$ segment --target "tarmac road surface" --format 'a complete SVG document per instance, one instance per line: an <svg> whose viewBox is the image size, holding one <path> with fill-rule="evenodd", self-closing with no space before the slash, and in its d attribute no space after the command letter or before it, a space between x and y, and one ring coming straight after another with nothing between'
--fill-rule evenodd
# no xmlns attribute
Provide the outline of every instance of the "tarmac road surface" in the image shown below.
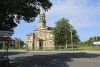
<svg viewBox="0 0 100 67"><path fill-rule="evenodd" d="M9 55L11 67L100 67L100 53L92 53L78 52L16 52L18 53L14 52L9 52Z"/></svg>

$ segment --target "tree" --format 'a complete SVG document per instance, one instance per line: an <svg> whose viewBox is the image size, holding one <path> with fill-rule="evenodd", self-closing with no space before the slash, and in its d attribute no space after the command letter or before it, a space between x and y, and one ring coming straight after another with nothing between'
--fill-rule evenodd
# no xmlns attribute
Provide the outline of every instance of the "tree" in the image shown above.
<svg viewBox="0 0 100 67"><path fill-rule="evenodd" d="M18 48L23 48L23 45L25 45L24 41L23 41L19 38L15 38L15 47Z"/></svg>
<svg viewBox="0 0 100 67"><path fill-rule="evenodd" d="M59 48L61 46L65 47L66 43L70 43L71 41L71 29L73 33L72 32L73 37L72 35L73 41L74 43L75 41L75 43L79 41L79 35L78 37L77 32L74 28L73 30L73 26L67 22L69 22L70 21L64 18L63 17L60 21L56 22L56 27L55 27L53 32L54 36L54 38L55 46L59 46L56 48Z"/></svg>
<svg viewBox="0 0 100 67"><path fill-rule="evenodd" d="M73 43L78 44L76 43L80 42L79 35L78 35L76 30L73 28L72 31L72 37Z"/></svg>
<svg viewBox="0 0 100 67"><path fill-rule="evenodd" d="M49 0L0 0L0 30L8 30L13 31L16 26L17 28L17 26L20 21L21 20L25 20L26 22L30 22L34 21L35 17L37 17L37 15L38 15L40 11L40 7L41 7L46 11L52 6L52 2L51 4Z"/></svg>

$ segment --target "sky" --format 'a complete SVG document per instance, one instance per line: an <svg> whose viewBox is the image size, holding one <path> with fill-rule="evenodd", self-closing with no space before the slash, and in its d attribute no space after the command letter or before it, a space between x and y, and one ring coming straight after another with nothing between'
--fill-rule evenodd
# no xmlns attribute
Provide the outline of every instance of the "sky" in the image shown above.
<svg viewBox="0 0 100 67"><path fill-rule="evenodd" d="M100 36L100 0L49 0L53 3L53 7L52 5L51 9L48 10L48 12L45 12L46 16L47 27L48 26L53 27L55 26L55 22L59 21L60 19L64 17L65 18L69 20L70 21L69 23L73 25L77 32L81 40L81 41L85 41L89 39L89 37L98 36ZM27 23L22 20L20 24L19 24L17 28L16 27L14 33L13 37L17 37L23 39L21 40L26 40L26 34L32 33L36 28L38 26L39 18L37 17L35 21L32 23Z"/></svg>

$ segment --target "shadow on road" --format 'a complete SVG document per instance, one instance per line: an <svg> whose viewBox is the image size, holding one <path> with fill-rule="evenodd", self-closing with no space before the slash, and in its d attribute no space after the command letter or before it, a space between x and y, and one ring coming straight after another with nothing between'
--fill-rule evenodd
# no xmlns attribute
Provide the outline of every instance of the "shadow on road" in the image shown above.
<svg viewBox="0 0 100 67"><path fill-rule="evenodd" d="M11 55L15 55L25 53L27 52L9 52L8 55L10 56ZM4 55L2 56L6 55L7 52L4 52L0 51L0 55Z"/></svg>
<svg viewBox="0 0 100 67"><path fill-rule="evenodd" d="M66 63L68 62L70 62L74 61L70 59L75 58L93 58L100 57L100 54L95 54L81 53L59 53L57 54L53 54L45 55L47 54L43 55L35 55L31 56L19 57L13 59L12 62L14 63L9 64L12 65L9 67L68 67L70 66ZM14 59L14 62L13 61Z"/></svg>
<svg viewBox="0 0 100 67"><path fill-rule="evenodd" d="M20 57L14 59L16 60L20 60L19 63L16 63L12 64L12 67L68 67L67 63L65 63L71 61L70 58L64 57L66 56L61 56L61 54L55 54L53 55L35 55L27 57L22 57L24 58Z"/></svg>

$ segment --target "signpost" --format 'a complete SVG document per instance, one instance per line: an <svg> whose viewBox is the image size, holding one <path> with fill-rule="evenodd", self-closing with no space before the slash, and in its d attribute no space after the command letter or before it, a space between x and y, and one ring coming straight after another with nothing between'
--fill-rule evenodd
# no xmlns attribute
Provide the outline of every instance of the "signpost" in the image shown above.
<svg viewBox="0 0 100 67"><path fill-rule="evenodd" d="M9 62L8 55L8 42L12 40L11 36L14 34L13 31L0 31L0 41L3 41L3 45L4 47L6 41L6 50L7 48L6 56L7 58L6 63L6 67L8 67Z"/></svg>
<svg viewBox="0 0 100 67"><path fill-rule="evenodd" d="M0 31L0 41L4 41L2 42L7 41L11 41L12 40L11 37L13 35L13 31ZM8 43L7 45L7 55L6 55L8 59ZM4 43L3 42L3 44L4 44Z"/></svg>

